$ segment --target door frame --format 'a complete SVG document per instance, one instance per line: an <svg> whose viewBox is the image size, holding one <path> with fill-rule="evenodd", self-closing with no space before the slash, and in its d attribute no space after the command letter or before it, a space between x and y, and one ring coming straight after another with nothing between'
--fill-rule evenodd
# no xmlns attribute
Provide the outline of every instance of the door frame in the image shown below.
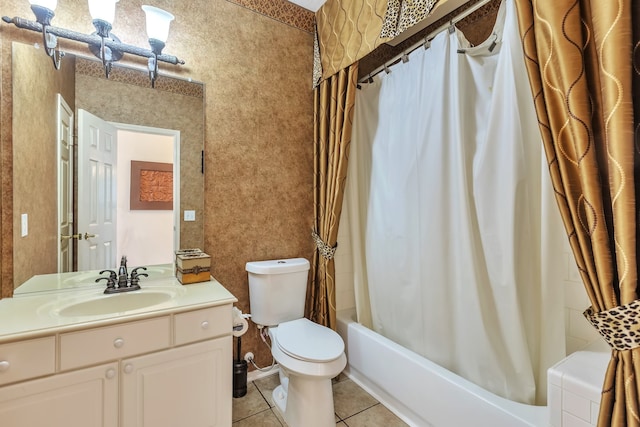
<svg viewBox="0 0 640 427"><path fill-rule="evenodd" d="M75 135L75 114L61 94L59 92L56 97L56 107L57 129L56 145L57 207L57 232L58 236L57 249L57 268L59 272L73 271L75 263L75 241L70 237L67 242L67 249L68 253L67 266L62 265L63 260L61 255L62 247L62 235L61 225L63 221L61 214L63 210L61 192L62 191L61 184L65 182L62 178L63 169L61 166L62 116L63 112L69 120L68 137L68 148L69 154L67 174L67 205L66 207L67 217L64 221L67 225L67 235L73 235L76 219L74 213L74 167L75 145L74 139Z"/></svg>

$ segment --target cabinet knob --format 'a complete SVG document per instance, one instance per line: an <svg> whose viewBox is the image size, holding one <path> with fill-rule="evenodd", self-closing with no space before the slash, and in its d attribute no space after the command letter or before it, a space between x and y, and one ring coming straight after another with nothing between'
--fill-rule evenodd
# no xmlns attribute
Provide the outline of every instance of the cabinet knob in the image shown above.
<svg viewBox="0 0 640 427"><path fill-rule="evenodd" d="M208 329L209 327L209 322L207 321L203 321L201 324L201 328L204 329Z"/></svg>
<svg viewBox="0 0 640 427"><path fill-rule="evenodd" d="M3 360L1 361L0 362L0 372L4 372L8 370L10 368L10 364L9 361Z"/></svg>
<svg viewBox="0 0 640 427"><path fill-rule="evenodd" d="M122 338L118 338L114 340L114 344L113 342L115 348L119 348L123 347L124 343L124 340Z"/></svg>
<svg viewBox="0 0 640 427"><path fill-rule="evenodd" d="M115 378L116 374L116 373L115 369L111 368L107 369L107 370L105 375L107 379L111 379Z"/></svg>
<svg viewBox="0 0 640 427"><path fill-rule="evenodd" d="M134 370L134 366L132 364L128 363L129 364L125 364L124 368L124 372L127 374L129 374L133 372Z"/></svg>

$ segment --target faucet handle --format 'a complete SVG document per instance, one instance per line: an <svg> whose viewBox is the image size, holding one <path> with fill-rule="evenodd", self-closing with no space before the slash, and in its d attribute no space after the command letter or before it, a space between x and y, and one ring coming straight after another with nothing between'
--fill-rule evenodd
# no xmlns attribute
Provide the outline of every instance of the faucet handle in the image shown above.
<svg viewBox="0 0 640 427"><path fill-rule="evenodd" d="M133 274L132 272L131 279L131 286L133 287L137 286L138 290L139 288L139 284L140 277L145 276L143 277L148 277L148 274L146 273L142 273L138 274L138 273Z"/></svg>
<svg viewBox="0 0 640 427"><path fill-rule="evenodd" d="M146 272L147 268L142 266L141 267L137 267L133 269L130 276L131 282L131 286L135 286L139 288L138 282L139 284L140 277L148 277L148 273L138 273L138 270L145 270Z"/></svg>
<svg viewBox="0 0 640 427"><path fill-rule="evenodd" d="M113 270L106 269L99 272L99 275L101 275L107 272L109 273L109 279L115 280L117 279L117 275L115 271ZM96 280L97 283L99 279L97 279ZM102 277L100 279L101 279L106 277Z"/></svg>
<svg viewBox="0 0 640 427"><path fill-rule="evenodd" d="M105 289L105 293L110 293L110 290L115 289L116 284L115 277L100 277L95 280L96 284L97 283L102 280L106 280L107 282L107 288Z"/></svg>
<svg viewBox="0 0 640 427"><path fill-rule="evenodd" d="M148 276L148 274L144 273L138 273L138 270L147 270L147 268L143 266L139 266L141 267L137 267L132 270L131 275L132 278L136 276L141 275Z"/></svg>

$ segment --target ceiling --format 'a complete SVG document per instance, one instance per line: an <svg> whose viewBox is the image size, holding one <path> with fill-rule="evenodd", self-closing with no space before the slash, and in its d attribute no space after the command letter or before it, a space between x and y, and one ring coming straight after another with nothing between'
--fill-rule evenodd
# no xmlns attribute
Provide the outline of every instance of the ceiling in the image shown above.
<svg viewBox="0 0 640 427"><path fill-rule="evenodd" d="M326 0L289 0L289 1L298 5L304 8L313 12L315 12L324 4Z"/></svg>

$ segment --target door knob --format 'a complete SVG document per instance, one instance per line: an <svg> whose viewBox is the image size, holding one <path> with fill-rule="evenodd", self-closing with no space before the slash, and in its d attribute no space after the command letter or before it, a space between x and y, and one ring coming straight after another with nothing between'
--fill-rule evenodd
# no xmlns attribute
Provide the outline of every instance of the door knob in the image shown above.
<svg viewBox="0 0 640 427"><path fill-rule="evenodd" d="M90 238L94 238L97 236L94 234L90 234L85 232L84 237L85 241L86 240Z"/></svg>
<svg viewBox="0 0 640 427"><path fill-rule="evenodd" d="M74 239L82 240L83 237L82 234L74 234L72 235L62 235L60 236L61 240L65 240Z"/></svg>

